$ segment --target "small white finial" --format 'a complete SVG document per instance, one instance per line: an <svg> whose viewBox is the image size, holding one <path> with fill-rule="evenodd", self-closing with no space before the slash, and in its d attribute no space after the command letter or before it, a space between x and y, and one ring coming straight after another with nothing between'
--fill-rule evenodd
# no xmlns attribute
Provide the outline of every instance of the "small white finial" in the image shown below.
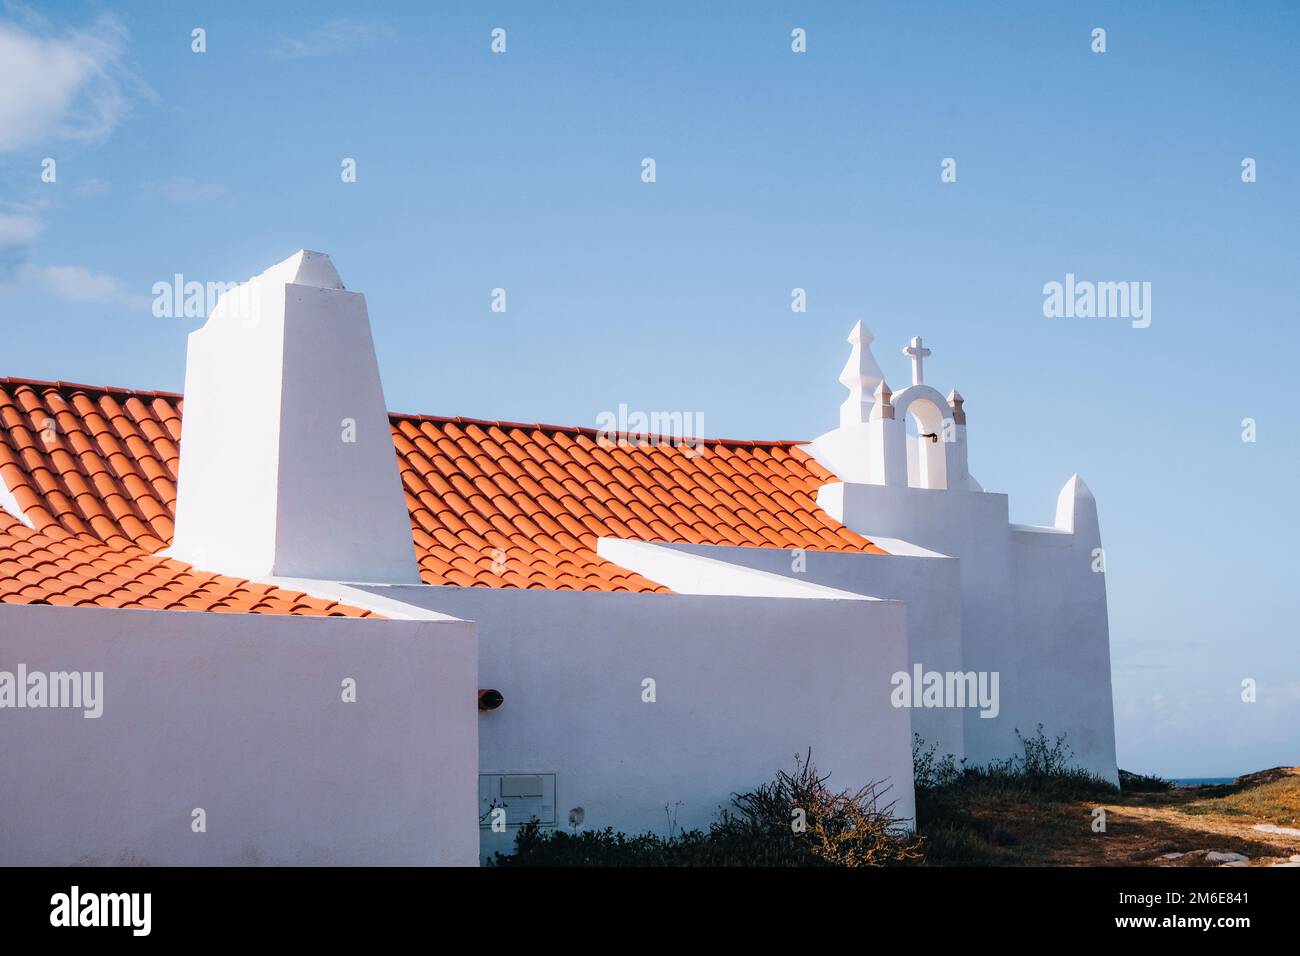
<svg viewBox="0 0 1300 956"><path fill-rule="evenodd" d="M914 385L923 384L923 359L931 354L931 349L923 347L921 336L916 336L911 339L910 345L902 350L903 354L910 357L912 361L912 380Z"/></svg>
<svg viewBox="0 0 1300 956"><path fill-rule="evenodd" d="M966 416L964 410L964 399L955 388L947 395L947 400L953 412L953 419L956 424L966 424Z"/></svg>
<svg viewBox="0 0 1300 956"><path fill-rule="evenodd" d="M852 346L849 358L838 379L850 392L840 409L840 426L869 422L873 397L879 383L883 380L883 375L869 347L874 337L869 329L860 320L854 326L847 339Z"/></svg>
<svg viewBox="0 0 1300 956"><path fill-rule="evenodd" d="M891 420L895 418L895 410L892 404L892 392L887 383L882 379L875 390L874 397L875 408L874 414L877 419L887 419Z"/></svg>

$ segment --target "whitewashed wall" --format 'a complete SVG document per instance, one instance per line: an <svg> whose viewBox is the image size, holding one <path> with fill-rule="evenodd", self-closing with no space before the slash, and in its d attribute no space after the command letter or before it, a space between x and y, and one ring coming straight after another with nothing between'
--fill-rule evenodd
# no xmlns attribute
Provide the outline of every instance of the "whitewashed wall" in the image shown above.
<svg viewBox="0 0 1300 956"><path fill-rule="evenodd" d="M0 865L137 864L162 865L315 864L475 865L477 861L477 659L473 624L461 621L391 621L0 605L0 670L104 671L104 713L96 720L70 710L0 709ZM349 676L357 681L357 702L343 703L341 682ZM191 832L192 809L206 810L207 833Z"/></svg>
<svg viewBox="0 0 1300 956"><path fill-rule="evenodd" d="M1077 503L1071 496L1076 486L1072 481L1062 494L1056 525L1037 529L1009 525L1007 496L987 492L941 491L862 484L828 484L819 491L819 504L844 524L870 538L898 538L960 559L963 669L1000 672L1001 713L994 719L981 718L974 710L965 713L965 746L968 759L980 763L1021 752L1015 731L1030 736L1040 722L1049 738L1064 732L1077 764L1113 782L1117 781L1107 613L1104 574L1092 572L1091 551L1100 545L1095 503L1083 487Z"/></svg>
<svg viewBox="0 0 1300 956"><path fill-rule="evenodd" d="M889 705L889 676L907 661L905 610L900 603L868 600L638 594L392 586L363 590L475 620L480 640L480 686L502 691L504 706L480 717L480 770L485 773L556 773L557 815L563 826L572 807L583 807L586 828L610 826L628 832L667 832L666 805L682 827L707 827L732 794L768 780L811 746L815 762L839 788L888 779L900 816L913 817L909 715ZM513 847L514 830L501 835L483 830L484 854ZM642 680L656 680L657 702L642 702Z"/></svg>
<svg viewBox="0 0 1300 956"><path fill-rule="evenodd" d="M722 561L732 566L745 567L849 592L905 602L907 609L907 639L910 664L919 664L931 671L962 671L960 574L958 560L940 555L920 553L899 554L904 542L882 541L881 545L892 552L886 555L839 552L803 551L798 556L803 571L792 570L795 557L785 549L674 544L659 547ZM950 708L921 708L910 710L912 730L940 752L964 757L964 711Z"/></svg>

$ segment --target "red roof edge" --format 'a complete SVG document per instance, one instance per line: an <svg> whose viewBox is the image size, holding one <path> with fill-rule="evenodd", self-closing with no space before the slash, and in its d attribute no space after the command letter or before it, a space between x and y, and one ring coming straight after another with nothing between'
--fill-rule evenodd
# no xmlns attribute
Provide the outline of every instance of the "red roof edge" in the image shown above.
<svg viewBox="0 0 1300 956"><path fill-rule="evenodd" d="M526 429L586 436L596 438L603 435L617 439L632 437L640 441L651 441L659 438L669 443L685 443L696 442L705 444L738 447L790 447L809 443L804 440L778 440L707 438L691 436L668 436L640 433L610 432L589 427L488 420L462 417L452 417L421 414L389 412L390 419L397 419L443 423Z"/></svg>
<svg viewBox="0 0 1300 956"><path fill-rule="evenodd" d="M774 447L787 448L807 444L807 440L776 440L685 437L635 433L612 432L586 427L482 419L466 417L394 412L389 411L390 420L426 421L435 423L497 427L504 429L524 429L591 437L611 436L617 440L631 436L641 441L660 439L670 442L693 442L730 447ZM18 377L0 377L0 384L99 392L176 400L183 400L183 394L168 391L131 389L111 386L101 386L61 381L36 380Z"/></svg>
<svg viewBox="0 0 1300 956"><path fill-rule="evenodd" d="M183 400L183 394L166 391L133 389L111 386L93 385L63 381L53 381L29 379L20 377L0 377L0 384L21 385L36 387L87 391L170 399Z"/></svg>

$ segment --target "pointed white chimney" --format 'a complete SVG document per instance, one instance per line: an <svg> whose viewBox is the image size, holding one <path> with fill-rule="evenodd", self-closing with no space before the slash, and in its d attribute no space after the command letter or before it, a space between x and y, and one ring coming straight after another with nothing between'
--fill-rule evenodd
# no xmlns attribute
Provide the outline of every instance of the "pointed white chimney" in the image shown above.
<svg viewBox="0 0 1300 956"><path fill-rule="evenodd" d="M283 576L362 582L415 583L419 581L409 517L401 484L363 295L345 290L327 254L301 251L222 296L204 326L189 335L175 536L170 555L208 570L252 578Z"/></svg>

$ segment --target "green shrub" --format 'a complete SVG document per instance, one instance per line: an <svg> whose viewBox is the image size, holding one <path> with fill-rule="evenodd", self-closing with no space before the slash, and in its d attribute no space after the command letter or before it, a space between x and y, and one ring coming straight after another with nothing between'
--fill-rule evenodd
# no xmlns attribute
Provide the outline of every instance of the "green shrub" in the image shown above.
<svg viewBox="0 0 1300 956"><path fill-rule="evenodd" d="M931 745L928 749L924 748L924 739L914 732L913 743L914 786L918 789L932 790L950 785L960 778L964 765L964 759L960 768L957 764L954 755L948 754L936 759L936 745Z"/></svg>
<svg viewBox="0 0 1300 956"><path fill-rule="evenodd" d="M1116 793L1114 785L1074 765L1073 754L1062 735L1049 742L1040 723L1032 737L1017 734L1022 753L981 766L972 766L949 755L937 758L933 744L927 749L924 740L914 733L913 754L918 836L922 838L926 861L932 864L985 864L1018 861L1022 852L1015 847L1021 840L1011 827L1002 824L1008 808L1021 804L1041 805L1105 798Z"/></svg>
<svg viewBox="0 0 1300 956"><path fill-rule="evenodd" d="M676 837L665 838L649 833L633 836L615 832L612 828L574 832L542 829L538 821L534 820L521 826L516 834L514 855L494 854L490 866L619 866L626 867L649 866L687 866L699 849L699 845L708 837L699 830L688 831Z"/></svg>
<svg viewBox="0 0 1300 956"><path fill-rule="evenodd" d="M951 797L984 795L1035 801L1059 801L1097 798L1114 795L1117 791L1115 785L1073 764L1073 752L1065 743L1066 735L1062 734L1049 743L1039 723L1033 736L1025 737L1016 729L1023 753L981 766L967 765L964 760L958 765L950 754L936 761L933 746L925 751L923 739L914 734L913 751L914 775L918 804L918 820L923 818L922 804Z"/></svg>
<svg viewBox="0 0 1300 956"><path fill-rule="evenodd" d="M1118 772L1121 792L1161 792L1173 789L1174 783L1170 780L1154 775L1139 774L1121 769Z"/></svg>
<svg viewBox="0 0 1300 956"><path fill-rule="evenodd" d="M841 867L899 865L920 861L918 844L893 812L893 803L882 803L888 788L873 783L855 791L832 791L813 766L810 751L793 772L780 771L773 780L744 794L733 794L730 808L723 809L707 831L693 830L665 837L650 833L631 836L608 829L570 833L543 829L533 821L518 830L513 855L493 854L490 866L792 866Z"/></svg>

